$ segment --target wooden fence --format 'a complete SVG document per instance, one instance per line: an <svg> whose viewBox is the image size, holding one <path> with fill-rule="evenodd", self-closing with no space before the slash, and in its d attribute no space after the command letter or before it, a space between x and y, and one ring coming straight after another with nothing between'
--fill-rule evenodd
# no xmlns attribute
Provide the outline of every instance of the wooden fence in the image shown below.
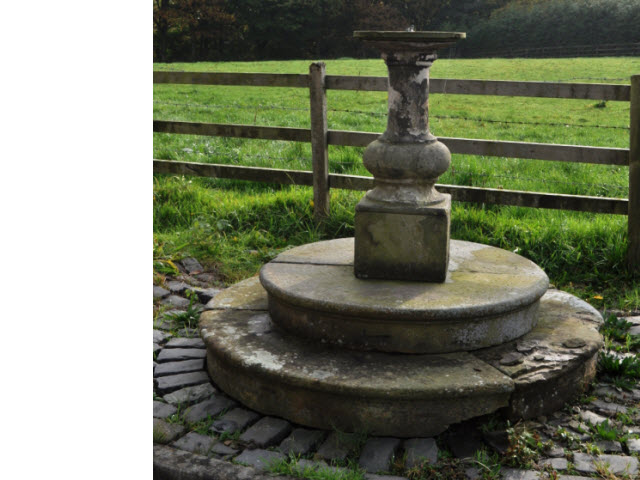
<svg viewBox="0 0 640 480"><path fill-rule="evenodd" d="M640 272L640 74L631 77L631 85L438 79L430 80L430 93L630 101L630 149L438 137L453 153L556 161L629 166L629 199L557 194L437 184L438 190L452 195L452 199L457 201L628 215L628 263L630 271ZM310 142L312 147L312 171L303 171L162 160L154 159L154 173L187 175L313 186L315 217L320 220L328 215L330 210L329 189L369 190L373 185L373 179L369 177L329 173L328 164L328 145L364 147L377 138L381 133L328 130L326 89L346 90L387 91L387 77L343 76L326 75L324 63L313 63L308 74L154 72L154 83L308 88L310 92L311 129L153 120L153 131L164 133Z"/></svg>
<svg viewBox="0 0 640 480"><path fill-rule="evenodd" d="M537 47L530 47L508 48L489 50L463 50L461 57L464 58L550 58L583 57L618 56L640 56L640 43L617 43L615 44L585 45L572 45Z"/></svg>

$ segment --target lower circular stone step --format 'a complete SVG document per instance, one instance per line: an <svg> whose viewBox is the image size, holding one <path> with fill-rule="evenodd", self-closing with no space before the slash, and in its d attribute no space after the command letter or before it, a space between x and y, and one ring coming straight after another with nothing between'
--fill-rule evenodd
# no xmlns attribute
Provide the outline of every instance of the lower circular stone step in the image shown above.
<svg viewBox="0 0 640 480"><path fill-rule="evenodd" d="M597 330L601 315L586 303L564 292L550 291L541 299L538 325L526 335L509 343L476 351L441 354L397 354L348 350L292 336L274 325L267 310L266 293L257 278L253 277L230 288L216 297L216 307L200 316L200 329L207 348L207 367L212 380L229 395L263 414L274 415L311 427L402 437L430 436L443 432L450 424L501 410L513 417L527 418L548 413L560 407L593 379L597 352L602 342Z"/></svg>
<svg viewBox="0 0 640 480"><path fill-rule="evenodd" d="M473 350L503 343L523 335L532 329L536 323L539 299L548 288L548 277L536 264L525 258L505 250L470 242L452 240L450 244L450 259L447 279L444 283L359 279L354 276L353 266L354 238L345 238L304 245L284 252L263 267L260 273L261 282L268 294L269 310L275 323L296 335L356 349L411 353L442 353Z"/></svg>

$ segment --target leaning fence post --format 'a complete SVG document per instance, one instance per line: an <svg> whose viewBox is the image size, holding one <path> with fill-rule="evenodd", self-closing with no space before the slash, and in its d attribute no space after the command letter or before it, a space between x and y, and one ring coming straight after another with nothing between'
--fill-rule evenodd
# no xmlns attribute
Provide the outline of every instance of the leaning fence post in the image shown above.
<svg viewBox="0 0 640 480"><path fill-rule="evenodd" d="M630 273L640 273L640 75L633 75L631 79L630 108L630 145L629 168L629 192L628 215L628 265Z"/></svg>
<svg viewBox="0 0 640 480"><path fill-rule="evenodd" d="M325 84L325 65L322 61L310 64L310 106L311 128L312 167L313 175L314 211L314 218L319 221L325 219L330 214L329 180L327 135L328 130L327 117L327 102Z"/></svg>

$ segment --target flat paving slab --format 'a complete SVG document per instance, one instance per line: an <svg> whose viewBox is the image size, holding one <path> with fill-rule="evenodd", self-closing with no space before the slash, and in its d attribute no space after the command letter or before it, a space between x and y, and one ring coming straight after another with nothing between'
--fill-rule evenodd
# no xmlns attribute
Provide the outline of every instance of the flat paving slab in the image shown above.
<svg viewBox="0 0 640 480"><path fill-rule="evenodd" d="M173 362L169 362L158 364L154 369L154 377L159 377L184 373L194 372L204 370L205 366L204 358L202 359L188 360Z"/></svg>
<svg viewBox="0 0 640 480"><path fill-rule="evenodd" d="M400 446L401 440L397 438L383 437L369 438L364 445L358 462L359 466L367 472L371 473L386 472L390 470L390 464L396 452Z"/></svg>
<svg viewBox="0 0 640 480"><path fill-rule="evenodd" d="M330 461L341 461L345 460L347 456L358 448L360 439L356 434L348 434L335 432L331 432L318 449L315 456L320 459Z"/></svg>
<svg viewBox="0 0 640 480"><path fill-rule="evenodd" d="M218 415L226 409L230 408L236 405L235 401L225 396L219 395L214 395L213 397L195 405L187 409L184 416L185 420L191 423L195 423L199 421L207 419L209 417L214 417Z"/></svg>
<svg viewBox="0 0 640 480"><path fill-rule="evenodd" d="M204 370L195 372L164 376L157 378L157 392L161 395L163 395L182 388L186 387L210 382L208 375Z"/></svg>
<svg viewBox="0 0 640 480"><path fill-rule="evenodd" d="M205 348L204 342L199 338L191 338L177 337L173 338L166 343L165 348Z"/></svg>
<svg viewBox="0 0 640 480"><path fill-rule="evenodd" d="M168 443L183 435L187 428L180 424L169 423L162 419L154 418L153 421L153 432L154 442L159 443Z"/></svg>
<svg viewBox="0 0 640 480"><path fill-rule="evenodd" d="M168 403L175 405L184 405L201 401L210 397L217 391L210 382L207 382L199 385L181 388L181 389L168 394L164 395L163 399Z"/></svg>
<svg viewBox="0 0 640 480"><path fill-rule="evenodd" d="M158 355L156 361L159 363L170 362L194 359L204 359L206 356L206 352L204 349L196 348L164 348Z"/></svg>
<svg viewBox="0 0 640 480"><path fill-rule="evenodd" d="M288 437L283 440L279 447L279 450L286 455L304 455L314 448L324 439L326 432L319 430L313 430L301 428L295 428Z"/></svg>
<svg viewBox="0 0 640 480"><path fill-rule="evenodd" d="M171 445L177 448L201 455L208 455L211 448L217 440L215 438L193 432L190 432L174 442Z"/></svg>
<svg viewBox="0 0 640 480"><path fill-rule="evenodd" d="M159 418L163 419L168 417L176 413L178 409L174 406L163 402L157 401L153 401L153 418Z"/></svg>
<svg viewBox="0 0 640 480"><path fill-rule="evenodd" d="M272 463L286 459L285 455L279 452L260 449L253 450L244 450L241 454L234 458L234 462L241 464L248 465L262 471L267 470Z"/></svg>
<svg viewBox="0 0 640 480"><path fill-rule="evenodd" d="M413 438L405 441L403 446L406 453L405 465L407 469L410 469L420 465L424 462L427 462L433 464L437 462L438 449L435 440L432 438Z"/></svg>
<svg viewBox="0 0 640 480"><path fill-rule="evenodd" d="M292 429L291 424L287 421L280 418L270 417L263 417L240 436L239 439L242 442L254 445L260 448L272 446L281 442L289 433Z"/></svg>
<svg viewBox="0 0 640 480"><path fill-rule="evenodd" d="M590 474L598 472L598 466L605 468L611 473L618 475L625 474L633 478L638 472L638 459L630 456L604 455L593 456L583 453L578 452L574 454L574 466L577 471Z"/></svg>
<svg viewBox="0 0 640 480"><path fill-rule="evenodd" d="M261 417L259 413L242 408L235 408L227 412L212 424L210 430L217 433L232 433L243 430Z"/></svg>

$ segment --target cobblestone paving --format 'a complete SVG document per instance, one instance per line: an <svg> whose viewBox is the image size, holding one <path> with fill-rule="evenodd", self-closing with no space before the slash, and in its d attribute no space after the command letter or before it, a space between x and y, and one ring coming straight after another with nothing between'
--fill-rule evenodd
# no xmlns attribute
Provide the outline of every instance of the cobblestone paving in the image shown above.
<svg viewBox="0 0 640 480"><path fill-rule="evenodd" d="M640 386L627 376L615 378L599 373L596 381L584 395L563 409L548 416L511 425L493 416L454 426L440 436L430 439L401 439L316 430L246 409L220 391L210 380L206 371L204 343L197 337L197 316L222 288L215 284L215 275L206 271L194 258L176 262L182 274L176 278L167 278L162 285L154 285L154 328L153 332L154 368L154 442L217 459L253 466L259 471L266 471L273 461L297 463L292 469L299 472L323 469L334 472L337 479L349 469L358 469L363 479L378 480L443 478L460 479L502 478L509 480L545 479L578 480L587 478L622 479L640 479ZM627 323L619 340L608 338L608 354L635 359L640 345L640 312L617 312Z"/></svg>

